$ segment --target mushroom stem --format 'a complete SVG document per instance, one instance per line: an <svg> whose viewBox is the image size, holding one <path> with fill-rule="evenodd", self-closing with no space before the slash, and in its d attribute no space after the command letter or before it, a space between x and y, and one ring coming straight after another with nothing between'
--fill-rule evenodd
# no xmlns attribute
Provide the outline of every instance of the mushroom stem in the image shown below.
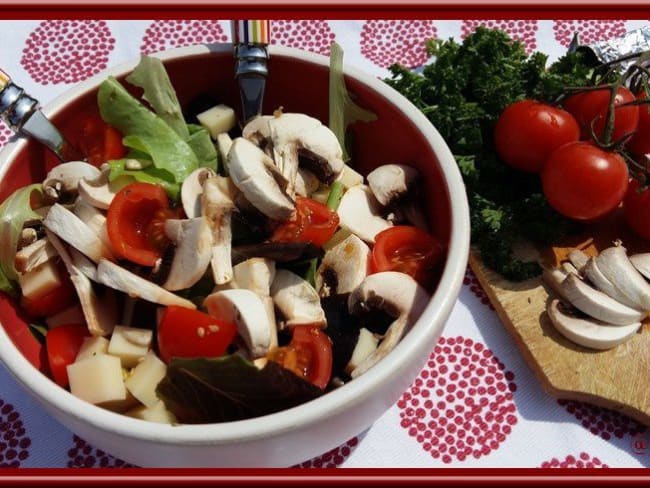
<svg viewBox="0 0 650 488"><path fill-rule="evenodd" d="M233 201L235 190L228 178L218 176L206 180L203 185L202 210L208 222L212 232L212 254L211 263L214 280L217 285L225 284L231 280L233 275L231 255L232 239L231 214L235 207Z"/></svg>

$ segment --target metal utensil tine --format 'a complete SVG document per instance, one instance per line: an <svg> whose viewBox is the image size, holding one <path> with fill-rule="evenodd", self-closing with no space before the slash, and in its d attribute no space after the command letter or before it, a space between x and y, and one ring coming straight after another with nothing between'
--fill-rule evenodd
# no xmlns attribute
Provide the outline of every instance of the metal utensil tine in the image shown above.
<svg viewBox="0 0 650 488"><path fill-rule="evenodd" d="M231 23L235 59L236 57L235 75L239 83L242 108L242 127L252 118L261 114L266 81L268 73L268 54L267 47L270 37L270 20L236 20Z"/></svg>
<svg viewBox="0 0 650 488"><path fill-rule="evenodd" d="M61 133L41 111L37 100L26 93L24 89L14 83L8 74L0 69L0 117L6 121L10 129L19 134L34 138L50 149L63 163L65 160L63 151L67 144Z"/></svg>

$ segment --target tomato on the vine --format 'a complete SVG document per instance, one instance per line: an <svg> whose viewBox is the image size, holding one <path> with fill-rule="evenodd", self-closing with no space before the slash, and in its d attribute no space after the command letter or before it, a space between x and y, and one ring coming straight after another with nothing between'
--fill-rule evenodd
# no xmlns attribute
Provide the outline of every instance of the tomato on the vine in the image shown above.
<svg viewBox="0 0 650 488"><path fill-rule="evenodd" d="M569 97L563 102L565 109L573 115L580 125L581 129L581 139L588 140L592 138L592 130L599 141L607 143L603 139L612 90L608 87L583 91ZM619 86L615 98L614 123L611 141L617 141L636 130L639 120L639 107L635 105L627 105L636 100L634 94L624 86Z"/></svg>
<svg viewBox="0 0 650 488"><path fill-rule="evenodd" d="M564 144L578 140L580 135L579 125L571 114L562 109L533 100L525 100L509 105L500 116L495 126L494 141L497 153L504 162L517 169L530 172L539 172L550 154L557 148Z"/></svg>
<svg viewBox="0 0 650 488"><path fill-rule="evenodd" d="M628 168L623 158L620 154L602 149L590 142L581 141L563 145L551 154L541 174L544 194L552 207L565 216L573 219L585 221L593 220L603 216L619 206L627 190L629 177Z"/></svg>
<svg viewBox="0 0 650 488"><path fill-rule="evenodd" d="M646 103L639 105L639 118L637 127L635 132L631 139L627 142L626 147L629 151L638 156L650 154L650 104ZM646 94L644 90L636 96L638 101L646 100Z"/></svg>
<svg viewBox="0 0 650 488"><path fill-rule="evenodd" d="M624 218L629 227L639 236L644 239L650 240L650 189L642 189L639 181L632 179L629 184L628 190L623 202L623 210Z"/></svg>

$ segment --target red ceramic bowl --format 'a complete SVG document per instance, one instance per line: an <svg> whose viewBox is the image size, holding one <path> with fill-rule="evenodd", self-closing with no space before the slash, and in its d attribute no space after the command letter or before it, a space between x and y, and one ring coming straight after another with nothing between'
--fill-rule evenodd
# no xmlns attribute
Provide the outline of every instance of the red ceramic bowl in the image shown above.
<svg viewBox="0 0 650 488"><path fill-rule="evenodd" d="M375 112L379 120L354 125L353 166L365 174L382 163L408 163L420 171L426 190L423 194L432 229L447 245L446 258L437 288L422 316L394 350L367 373L338 389L304 405L260 418L219 424L170 426L150 423L123 416L86 403L60 388L43 373L46 367L42 348L32 336L14 303L5 297L0 297L0 358L21 383L63 424L94 445L136 465L147 466L290 466L333 448L367 428L400 397L422 368L442 330L459 292L466 268L469 244L469 213L464 186L452 154L436 130L412 104L378 79L346 67L346 84L359 104ZM325 122L328 117L328 60L324 57L288 48L272 47L264 114L282 105L285 112L304 112ZM208 93L232 107L239 107L239 94L233 75L232 45L213 45L178 49L158 54L165 63L182 105L200 94ZM33 182L41 182L56 160L37 143L19 140L8 145L0 154L0 202L17 188ZM97 87L107 75L124 77L133 69L137 60L99 74L82 83L45 107L44 111L70 140L79 139L79 123L88 113L97 112L95 99Z"/></svg>

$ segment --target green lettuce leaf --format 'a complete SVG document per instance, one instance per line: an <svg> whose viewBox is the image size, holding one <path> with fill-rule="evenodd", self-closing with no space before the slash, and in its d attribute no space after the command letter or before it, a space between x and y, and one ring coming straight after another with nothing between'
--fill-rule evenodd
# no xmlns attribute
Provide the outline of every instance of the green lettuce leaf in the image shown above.
<svg viewBox="0 0 650 488"><path fill-rule="evenodd" d="M180 183L193 171L198 168L198 160L194 152L187 142L172 129L166 122L144 106L126 91L124 87L113 77L109 77L100 86L98 94L98 102L101 115L104 121L116 128L124 135L124 144L131 148L150 156L154 167L172 174L176 183Z"/></svg>
<svg viewBox="0 0 650 488"><path fill-rule="evenodd" d="M204 127L193 124L188 124L188 127L190 134L187 142L194 152L198 160L199 167L204 167L212 169L216 172L218 169L218 154L214 144L212 141L208 132Z"/></svg>
<svg viewBox="0 0 650 488"><path fill-rule="evenodd" d="M176 182L173 175L166 170L157 168L154 166L150 166L142 170L129 170L125 167L127 159L115 160L108 162L110 168L109 177L109 182L113 182L122 177L129 177L136 181L141 182L161 185L165 190L168 196L174 200L178 200L180 196L180 191L181 183Z"/></svg>
<svg viewBox="0 0 650 488"><path fill-rule="evenodd" d="M158 116L184 140L189 138L190 133L184 119L178 99L161 59L148 56L142 56L139 63L133 71L125 80L131 84L139 87L144 90L143 98L149 103Z"/></svg>
<svg viewBox="0 0 650 488"><path fill-rule="evenodd" d="M349 125L357 121L370 122L376 120L377 116L372 112L362 108L353 101L346 87L343 71L343 50L339 44L333 43L331 47L329 73L329 127L337 137L343 150L343 160L348 161L350 157L347 151L345 141L346 132Z"/></svg>
<svg viewBox="0 0 650 488"><path fill-rule="evenodd" d="M30 200L34 192L42 193L42 184L32 184L16 191L5 200L0 207L0 290L13 294L15 289L11 282L17 280L18 274L14 265L19 240L25 221L40 220L40 216L32 210Z"/></svg>
<svg viewBox="0 0 650 488"><path fill-rule="evenodd" d="M273 362L269 361L265 367L260 370L240 356L235 354L214 359L173 359L168 367L166 375L157 387L157 394L164 402L167 408L181 423L208 423L232 421L256 417L291 408L320 396L323 391Z"/></svg>

